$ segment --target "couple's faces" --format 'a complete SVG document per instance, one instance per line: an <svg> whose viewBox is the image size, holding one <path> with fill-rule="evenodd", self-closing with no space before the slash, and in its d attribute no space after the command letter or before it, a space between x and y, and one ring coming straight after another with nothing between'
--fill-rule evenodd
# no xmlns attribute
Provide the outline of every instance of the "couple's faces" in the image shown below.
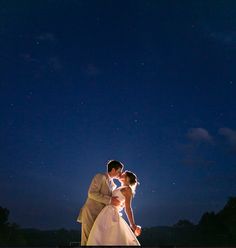
<svg viewBox="0 0 236 248"><path fill-rule="evenodd" d="M116 170L113 168L112 171L113 177L117 179L119 179L122 173L122 169L120 168Z"/></svg>
<svg viewBox="0 0 236 248"><path fill-rule="evenodd" d="M116 169L116 178L119 179L122 173L122 169L120 167L117 171Z"/></svg>
<svg viewBox="0 0 236 248"><path fill-rule="evenodd" d="M125 171L124 173L120 167L118 170L114 170L114 178L118 179L119 181L124 183L128 185L130 184L130 180L128 176L127 176Z"/></svg>
<svg viewBox="0 0 236 248"><path fill-rule="evenodd" d="M127 176L125 172L121 173L121 174L119 178L120 181L128 185L129 185L130 181L129 182L129 177Z"/></svg>

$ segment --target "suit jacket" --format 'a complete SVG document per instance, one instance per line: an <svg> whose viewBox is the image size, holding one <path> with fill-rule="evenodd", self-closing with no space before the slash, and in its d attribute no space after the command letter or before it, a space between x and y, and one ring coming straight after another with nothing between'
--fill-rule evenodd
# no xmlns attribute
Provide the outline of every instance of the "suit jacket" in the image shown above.
<svg viewBox="0 0 236 248"><path fill-rule="evenodd" d="M109 185L109 181L105 174L99 173L94 176L94 177L90 185L88 192L88 196L86 201L84 205L80 211L79 215L77 218L77 222L83 223L82 222L82 220L86 222L86 217L87 215L91 216L94 220L103 208L110 203L112 194L112 191L116 186L113 181Z"/></svg>

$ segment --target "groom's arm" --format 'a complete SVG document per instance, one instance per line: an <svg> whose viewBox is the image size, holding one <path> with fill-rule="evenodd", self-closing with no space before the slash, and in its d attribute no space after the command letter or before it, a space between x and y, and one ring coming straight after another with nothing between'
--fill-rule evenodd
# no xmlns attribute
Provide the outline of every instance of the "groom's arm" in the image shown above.
<svg viewBox="0 0 236 248"><path fill-rule="evenodd" d="M107 195L105 195L101 193L100 192L102 185L104 179L102 174L97 174L93 179L89 188L88 192L88 196L89 198L99 202L107 205L111 203L111 197Z"/></svg>

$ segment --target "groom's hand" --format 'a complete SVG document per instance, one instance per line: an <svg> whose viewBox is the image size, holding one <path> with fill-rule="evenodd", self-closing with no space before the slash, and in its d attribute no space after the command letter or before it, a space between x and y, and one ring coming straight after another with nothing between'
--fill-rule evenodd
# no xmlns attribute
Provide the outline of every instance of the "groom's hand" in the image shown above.
<svg viewBox="0 0 236 248"><path fill-rule="evenodd" d="M119 206L120 205L120 201L116 198L118 197L112 197L111 200L111 204L115 206Z"/></svg>

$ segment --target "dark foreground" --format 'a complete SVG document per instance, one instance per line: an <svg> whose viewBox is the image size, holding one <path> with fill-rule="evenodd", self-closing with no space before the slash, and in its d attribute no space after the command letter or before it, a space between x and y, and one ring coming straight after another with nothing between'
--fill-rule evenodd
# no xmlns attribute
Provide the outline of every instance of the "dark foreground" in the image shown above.
<svg viewBox="0 0 236 248"><path fill-rule="evenodd" d="M236 197L230 197L224 208L217 213L209 212L203 214L198 224L194 224L187 220L180 220L175 225L171 226L143 228L142 235L138 238L143 247L149 247L229 247L236 247ZM9 225L8 220L9 210L0 207L0 218L5 221L0 224L0 247L56 247L60 248L65 247L78 247L80 240L80 230L68 230L64 229L52 230L23 229L14 223Z"/></svg>

